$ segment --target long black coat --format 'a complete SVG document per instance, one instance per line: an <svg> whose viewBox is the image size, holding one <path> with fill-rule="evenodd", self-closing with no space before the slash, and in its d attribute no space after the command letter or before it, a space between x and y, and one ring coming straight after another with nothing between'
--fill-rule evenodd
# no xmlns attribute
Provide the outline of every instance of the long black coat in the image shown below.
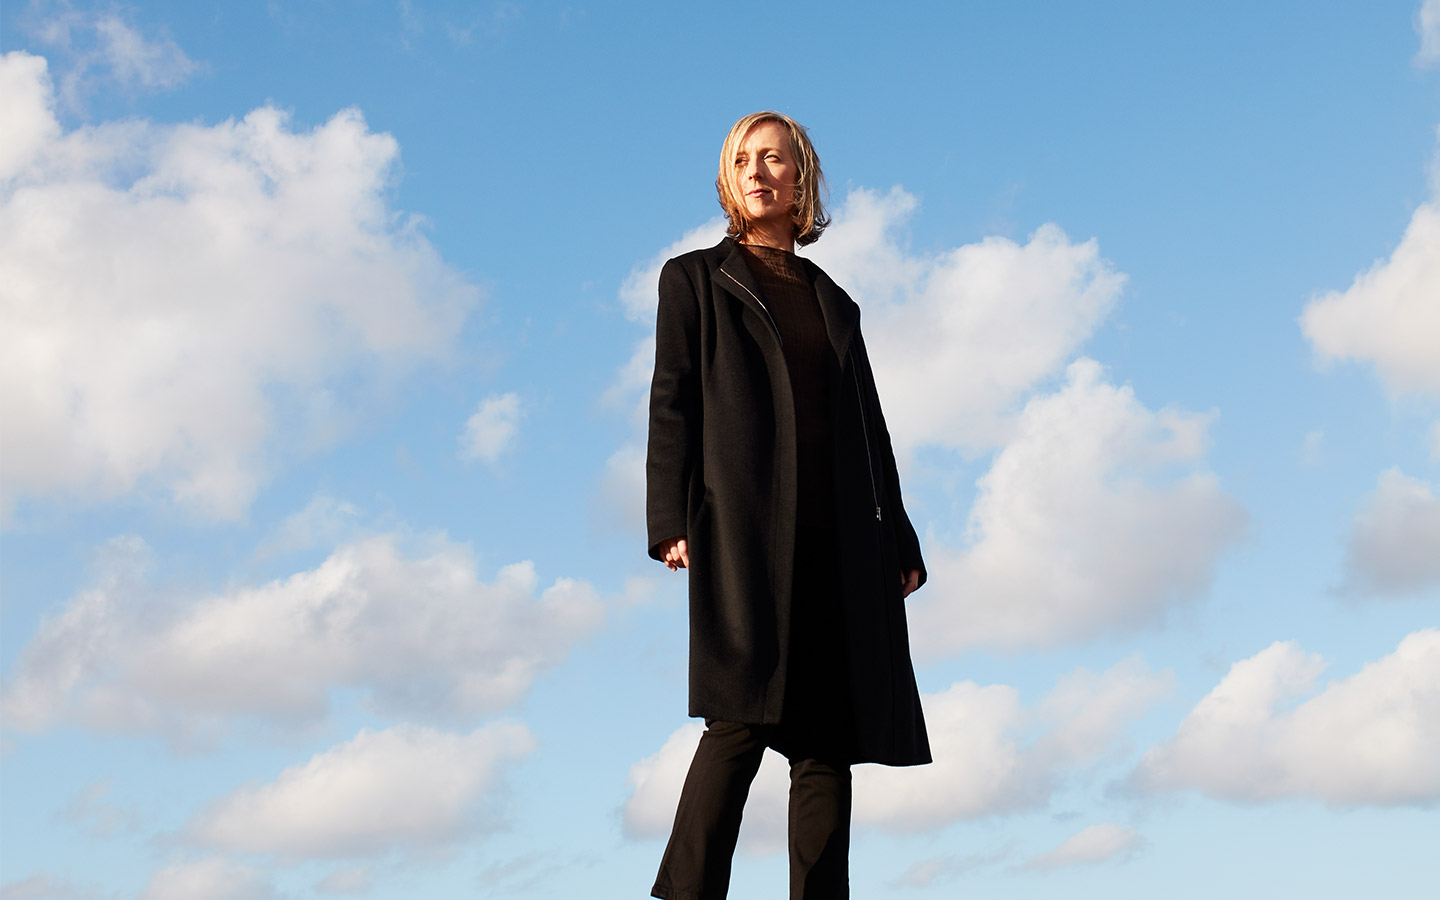
<svg viewBox="0 0 1440 900"><path fill-rule="evenodd" d="M650 556L661 559L663 541L683 535L688 541L690 612L689 714L756 725L780 722L787 674L797 500L796 423L787 367L778 333L738 245L728 237L715 246L669 259L660 275L655 368L651 391L647 464L647 520ZM896 466L859 325L860 309L821 269L806 260L836 358L830 373L833 403L835 498L840 597L834 602L843 622L851 678L848 687L857 725L859 760L905 766L930 762L930 752L910 656L900 581L902 570L925 570L916 533L903 508Z"/></svg>

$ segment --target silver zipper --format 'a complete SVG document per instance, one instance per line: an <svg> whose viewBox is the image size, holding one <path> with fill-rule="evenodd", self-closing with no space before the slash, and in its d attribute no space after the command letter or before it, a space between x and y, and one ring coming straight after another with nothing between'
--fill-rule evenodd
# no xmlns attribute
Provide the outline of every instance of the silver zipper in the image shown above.
<svg viewBox="0 0 1440 900"><path fill-rule="evenodd" d="M867 463L872 489L872 500L875 504L875 516L877 521L882 521L882 512L878 500L878 491L875 480L872 455L869 445L867 420L864 411L863 393L860 387L857 368L852 364L852 374L857 390L857 399L862 425L862 438L865 444L867 459Z"/></svg>
<svg viewBox="0 0 1440 900"><path fill-rule="evenodd" d="M719 270L756 301L764 312L780 345L783 347L783 338L774 319L765 303L752 291L727 271L722 268Z"/></svg>

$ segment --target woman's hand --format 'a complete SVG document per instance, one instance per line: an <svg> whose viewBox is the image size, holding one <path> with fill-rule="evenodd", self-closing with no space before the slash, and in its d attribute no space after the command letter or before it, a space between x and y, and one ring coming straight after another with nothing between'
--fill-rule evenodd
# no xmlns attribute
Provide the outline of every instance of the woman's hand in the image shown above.
<svg viewBox="0 0 1440 900"><path fill-rule="evenodd" d="M688 543L684 537L675 537L663 543L664 551L662 555L662 560L670 570L675 571L681 568L688 568Z"/></svg>
<svg viewBox="0 0 1440 900"><path fill-rule="evenodd" d="M903 599L919 588L920 570L911 570L907 573L902 571L901 575L902 593L902 599Z"/></svg>

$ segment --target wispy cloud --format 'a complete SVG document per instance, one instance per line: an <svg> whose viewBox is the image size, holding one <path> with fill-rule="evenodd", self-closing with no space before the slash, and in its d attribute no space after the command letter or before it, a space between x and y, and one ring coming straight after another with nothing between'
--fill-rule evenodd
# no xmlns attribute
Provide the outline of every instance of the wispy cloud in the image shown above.
<svg viewBox="0 0 1440 900"><path fill-rule="evenodd" d="M1022 869L1033 871L1050 871L1056 869L1098 863L1113 859L1125 859L1134 855L1144 843L1138 831L1111 823L1103 823L1089 826L1068 838L1054 849L1036 855L1023 864Z"/></svg>
<svg viewBox="0 0 1440 900"><path fill-rule="evenodd" d="M1423 0L1414 17L1414 26L1421 43L1414 60L1415 65L1422 67L1433 66L1440 62L1440 0Z"/></svg>
<svg viewBox="0 0 1440 900"><path fill-rule="evenodd" d="M103 80L131 89L163 90L176 88L204 68L192 60L170 36L162 31L147 33L116 10L76 10L67 4L59 12L36 19L29 30L43 44L49 45L66 63L60 78L60 97L68 107L77 108L83 104L84 97Z"/></svg>
<svg viewBox="0 0 1440 900"><path fill-rule="evenodd" d="M332 691L357 687L379 711L443 720L498 711L520 699L539 672L561 660L575 642L599 625L603 607L587 583L561 578L542 590L531 562L504 566L490 584L480 580L470 548L436 537L414 552L391 533L343 544L316 568L279 580L196 599L170 595L147 580L149 549L137 538L119 539L111 548L93 583L43 624L21 653L0 694L8 727L31 731L70 721L101 731L160 732L183 744L203 744L225 734L237 719L259 719L283 727L317 721L327 713Z"/></svg>

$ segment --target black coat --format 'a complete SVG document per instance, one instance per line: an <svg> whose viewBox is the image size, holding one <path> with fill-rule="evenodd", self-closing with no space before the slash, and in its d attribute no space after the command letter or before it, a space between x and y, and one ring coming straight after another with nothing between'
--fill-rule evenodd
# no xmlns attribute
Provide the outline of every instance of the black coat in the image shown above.
<svg viewBox="0 0 1440 900"><path fill-rule="evenodd" d="M689 715L752 724L779 723L785 696L797 505L796 424L787 368L778 333L738 245L728 237L716 246L669 259L660 275L655 368L651 391L647 464L647 520L650 556L661 559L663 541L683 535L688 541L690 612ZM822 270L806 260L836 359L830 374L834 413L834 488L841 611L851 678L848 687L856 720L859 760L903 766L931 761L910 655L900 580L903 569L925 571L916 533L903 508L896 466L859 325L859 308Z"/></svg>

